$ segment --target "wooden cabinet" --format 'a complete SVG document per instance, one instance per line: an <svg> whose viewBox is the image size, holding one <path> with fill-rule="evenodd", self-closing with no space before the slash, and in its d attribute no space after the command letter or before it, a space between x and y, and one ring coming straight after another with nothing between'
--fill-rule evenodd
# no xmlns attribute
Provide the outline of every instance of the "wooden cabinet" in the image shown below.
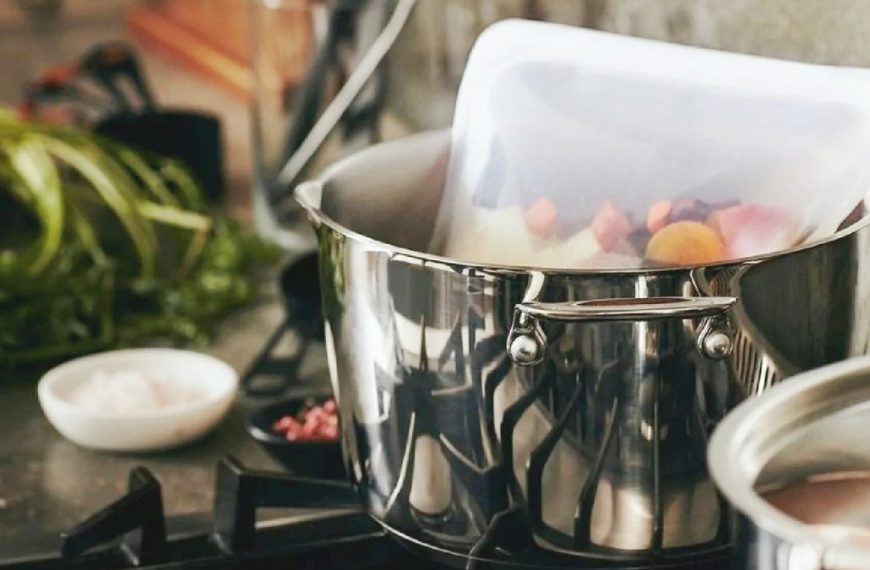
<svg viewBox="0 0 870 570"><path fill-rule="evenodd" d="M257 33L257 59L262 60L263 51L267 53L269 61L276 62L268 69L261 71L275 76L265 79L267 83L284 85L298 82L307 67L313 45L312 0L154 0L133 7L128 11L126 19L131 30L144 40L160 47L182 62L214 79L241 96L250 96L250 66L254 58L250 48L249 33Z"/></svg>

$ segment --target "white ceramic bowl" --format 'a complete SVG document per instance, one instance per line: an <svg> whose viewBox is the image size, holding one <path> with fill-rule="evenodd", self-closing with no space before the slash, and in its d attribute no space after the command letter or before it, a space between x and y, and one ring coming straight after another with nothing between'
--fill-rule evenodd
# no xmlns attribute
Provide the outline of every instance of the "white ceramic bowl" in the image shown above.
<svg viewBox="0 0 870 570"><path fill-rule="evenodd" d="M102 450L127 451L145 451L169 448L194 440L211 430L225 415L233 402L238 386L238 375L229 365L213 357L196 352L170 349L129 349L102 353L71 360L48 371L39 382L38 395L43 411L50 422L62 435L81 446ZM135 371L143 374L168 375L202 393L202 398L160 410L148 409L136 412L93 411L73 404L69 399L71 391L100 372L114 373L120 371Z"/></svg>

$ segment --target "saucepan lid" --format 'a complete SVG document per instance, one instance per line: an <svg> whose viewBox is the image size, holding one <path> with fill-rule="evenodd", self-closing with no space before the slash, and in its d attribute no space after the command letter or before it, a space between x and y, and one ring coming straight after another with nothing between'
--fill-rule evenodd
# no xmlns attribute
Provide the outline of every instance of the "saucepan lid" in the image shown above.
<svg viewBox="0 0 870 570"><path fill-rule="evenodd" d="M712 477L726 498L755 525L783 542L783 556L800 556L807 568L844 569L866 568L870 557L870 396L870 357L859 357L791 377L761 396L748 400L725 418L713 435L708 452L708 461Z"/></svg>

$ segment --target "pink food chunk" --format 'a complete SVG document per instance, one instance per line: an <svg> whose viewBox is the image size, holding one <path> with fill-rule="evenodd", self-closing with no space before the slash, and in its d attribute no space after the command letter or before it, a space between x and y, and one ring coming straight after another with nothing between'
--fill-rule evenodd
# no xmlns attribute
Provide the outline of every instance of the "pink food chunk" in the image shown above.
<svg viewBox="0 0 870 570"><path fill-rule="evenodd" d="M672 203L668 199L654 203L649 209L646 226L650 233L655 233L667 224L672 208Z"/></svg>
<svg viewBox="0 0 870 570"><path fill-rule="evenodd" d="M795 219L785 211L774 207L757 204L744 204L716 211L710 218L708 222L718 230L724 241L728 257L732 259L758 255L792 247L799 237L799 229Z"/></svg>
<svg viewBox="0 0 870 570"><path fill-rule="evenodd" d="M604 251L613 251L613 248L622 243L625 242L632 230L632 226L627 218L614 202L608 200L601 207L593 220L591 225L593 232Z"/></svg>
<svg viewBox="0 0 870 570"><path fill-rule="evenodd" d="M541 197L532 204L525 212L525 219L528 229L536 236L545 239L555 237L561 233L561 225L558 210L554 202L549 197Z"/></svg>

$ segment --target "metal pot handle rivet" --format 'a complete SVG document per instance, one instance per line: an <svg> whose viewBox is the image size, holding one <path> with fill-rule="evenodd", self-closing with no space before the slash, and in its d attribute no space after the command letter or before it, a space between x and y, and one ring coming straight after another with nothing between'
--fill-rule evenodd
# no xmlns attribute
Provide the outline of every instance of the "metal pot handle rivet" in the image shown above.
<svg viewBox="0 0 870 570"><path fill-rule="evenodd" d="M543 352L543 348L532 335L526 334L519 334L512 339L509 348L509 354L511 359L518 364L523 365L530 365L540 361Z"/></svg>
<svg viewBox="0 0 870 570"><path fill-rule="evenodd" d="M701 344L704 355L709 358L715 360L720 360L726 357L731 353L733 346L732 338L726 333L721 331L715 331L706 335Z"/></svg>

